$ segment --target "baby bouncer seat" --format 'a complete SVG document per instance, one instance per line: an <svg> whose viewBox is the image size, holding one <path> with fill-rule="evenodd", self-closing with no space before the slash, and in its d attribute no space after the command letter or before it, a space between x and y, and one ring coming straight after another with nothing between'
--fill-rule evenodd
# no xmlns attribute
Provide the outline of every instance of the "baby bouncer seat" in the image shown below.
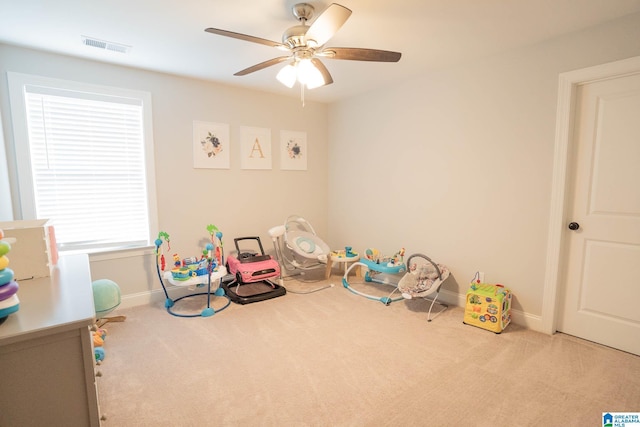
<svg viewBox="0 0 640 427"><path fill-rule="evenodd" d="M434 305L438 297L443 282L449 277L450 273L447 267L441 264L437 264L427 256L422 254L413 254L408 258L407 263L409 267L408 271L398 283L398 289L401 293L404 299L422 298L431 301L427 318L428 323L432 320L431 314ZM434 318L449 307L445 304L438 302L442 309L435 314ZM431 299L427 298L435 294Z"/></svg>

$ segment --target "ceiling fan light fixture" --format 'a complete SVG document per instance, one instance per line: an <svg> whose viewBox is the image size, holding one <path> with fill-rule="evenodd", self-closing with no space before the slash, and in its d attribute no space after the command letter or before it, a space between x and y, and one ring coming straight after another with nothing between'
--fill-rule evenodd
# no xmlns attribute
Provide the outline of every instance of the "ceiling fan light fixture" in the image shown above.
<svg viewBox="0 0 640 427"><path fill-rule="evenodd" d="M297 78L301 85L305 85L309 89L313 89L322 86L326 83L322 74L313 64L310 59L301 59L297 64Z"/></svg>
<svg viewBox="0 0 640 427"><path fill-rule="evenodd" d="M291 89L295 83L297 79L297 70L295 66L291 64L287 64L286 66L279 71L276 77L281 83Z"/></svg>
<svg viewBox="0 0 640 427"><path fill-rule="evenodd" d="M293 87L296 81L308 89L313 89L324 85L327 83L323 75L309 59L302 59L290 64L288 64L280 70L276 76L277 80L289 88Z"/></svg>
<svg viewBox="0 0 640 427"><path fill-rule="evenodd" d="M254 65L233 74L237 76L243 76L282 63L288 64L277 73L277 80L289 88L293 87L297 80L300 84L301 96L304 105L304 89L312 89L332 84L333 79L329 71L320 58L343 60L384 62L398 62L402 53L376 49L332 47L325 48L325 44L345 23L352 13L350 9L336 3L332 3L312 22L308 21L313 17L314 7L308 3L296 3L292 9L293 14L299 23L287 29L283 34L281 43L270 40L218 28L206 28L205 32L273 47L290 52L288 56L280 56Z"/></svg>

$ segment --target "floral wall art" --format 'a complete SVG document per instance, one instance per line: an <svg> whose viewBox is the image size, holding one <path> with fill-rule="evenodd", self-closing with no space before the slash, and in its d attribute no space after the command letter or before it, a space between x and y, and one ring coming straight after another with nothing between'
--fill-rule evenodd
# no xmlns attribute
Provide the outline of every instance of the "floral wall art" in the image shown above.
<svg viewBox="0 0 640 427"><path fill-rule="evenodd" d="M193 160L194 168L207 168L230 169L230 138L229 125L227 124L193 121Z"/></svg>
<svg viewBox="0 0 640 427"><path fill-rule="evenodd" d="M243 126L240 128L241 156L241 169L272 169L272 164L271 135L271 130L267 128L263 128Z"/></svg>
<svg viewBox="0 0 640 427"><path fill-rule="evenodd" d="M307 160L308 156L307 145L307 136L306 132L287 131L283 130L280 134L280 164L282 170L307 170Z"/></svg>
<svg viewBox="0 0 640 427"><path fill-rule="evenodd" d="M272 170L273 156L279 154L280 170L289 170L306 171L308 166L308 156L307 133L302 131L280 130L280 142L276 146L276 153L273 152L271 138L271 129L267 128L247 126L239 126L239 149L234 149L234 156L240 155L240 169ZM229 124L199 121L193 121L193 168L230 169L231 144Z"/></svg>

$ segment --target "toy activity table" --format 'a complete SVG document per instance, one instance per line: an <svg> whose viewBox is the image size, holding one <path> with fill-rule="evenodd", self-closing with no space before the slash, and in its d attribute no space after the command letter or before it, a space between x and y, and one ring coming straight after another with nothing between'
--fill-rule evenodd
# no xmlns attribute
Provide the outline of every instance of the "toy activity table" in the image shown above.
<svg viewBox="0 0 640 427"><path fill-rule="evenodd" d="M360 260L360 256L358 254L351 251L351 247L346 247L345 250L337 251L332 251L327 259L325 278L326 280L330 277L334 263L342 264L343 268L343 272L346 273L348 269L349 264L358 262ZM356 267L356 274L359 278L360 274L360 269Z"/></svg>

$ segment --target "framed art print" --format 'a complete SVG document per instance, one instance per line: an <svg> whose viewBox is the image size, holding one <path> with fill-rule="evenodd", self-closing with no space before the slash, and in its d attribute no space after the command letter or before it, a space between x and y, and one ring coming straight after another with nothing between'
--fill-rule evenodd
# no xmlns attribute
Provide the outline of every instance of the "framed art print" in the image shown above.
<svg viewBox="0 0 640 427"><path fill-rule="evenodd" d="M280 166L282 170L307 170L307 160L308 156L307 143L307 136L306 132L287 131L283 130L280 135Z"/></svg>
<svg viewBox="0 0 640 427"><path fill-rule="evenodd" d="M208 168L229 169L230 165L230 138L229 125L225 124L193 121L193 168Z"/></svg>
<svg viewBox="0 0 640 427"><path fill-rule="evenodd" d="M241 169L272 169L272 164L271 135L271 130L267 128L263 128L243 126L240 129L240 135Z"/></svg>

